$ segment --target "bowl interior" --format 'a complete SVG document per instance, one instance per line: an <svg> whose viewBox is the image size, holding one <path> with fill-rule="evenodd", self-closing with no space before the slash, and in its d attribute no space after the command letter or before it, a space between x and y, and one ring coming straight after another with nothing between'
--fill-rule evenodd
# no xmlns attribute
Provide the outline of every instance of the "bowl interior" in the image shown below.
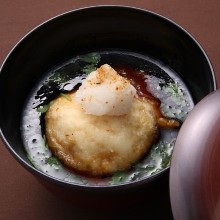
<svg viewBox="0 0 220 220"><path fill-rule="evenodd" d="M79 54L95 51L113 49L126 50L152 57L162 62L175 71L184 82L189 89L195 103L199 101L205 96L216 88L214 74L212 68L208 59L204 52L194 39L181 28L172 22L156 14L133 8L114 6L103 6L78 10L61 15L39 26L18 43L9 55L2 66L0 77L0 126L3 138L8 148L21 163L30 169L32 169L23 146L20 131L20 124L23 107L28 95L36 83L47 72L55 66Z"/></svg>

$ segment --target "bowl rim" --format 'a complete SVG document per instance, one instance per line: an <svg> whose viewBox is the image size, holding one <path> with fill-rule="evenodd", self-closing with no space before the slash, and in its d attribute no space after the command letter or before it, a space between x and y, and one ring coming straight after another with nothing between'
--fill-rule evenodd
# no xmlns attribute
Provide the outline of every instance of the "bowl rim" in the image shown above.
<svg viewBox="0 0 220 220"><path fill-rule="evenodd" d="M214 70L208 56L205 51L195 38L187 31L182 27L175 22L168 18L164 16L146 9L131 6L121 5L97 5L91 6L83 7L71 10L65 12L52 17L48 19L41 23L31 30L24 35L11 49L0 67L0 76L7 60L8 60L19 44L26 40L29 36L33 34L51 22L56 22L57 19L60 19L66 15L87 10L94 10L110 9L125 10L143 14L147 14L155 17L159 19L163 22L166 22L179 30L187 35L190 39L198 48L204 56L208 64L213 82L213 89L215 90L217 89L217 85ZM92 189L96 191L104 190L104 191L108 190L111 191L116 189L121 190L128 189L144 185L152 182L163 174L168 173L170 166L149 177L129 182L119 184L107 185L86 185L67 182L44 173L33 166L20 157L10 145L2 130L0 126L0 136L4 143L6 147L15 159L24 167L31 173L36 176L40 177L49 182L55 183L55 184L60 186L64 186L68 188L72 188L74 187L80 189Z"/></svg>

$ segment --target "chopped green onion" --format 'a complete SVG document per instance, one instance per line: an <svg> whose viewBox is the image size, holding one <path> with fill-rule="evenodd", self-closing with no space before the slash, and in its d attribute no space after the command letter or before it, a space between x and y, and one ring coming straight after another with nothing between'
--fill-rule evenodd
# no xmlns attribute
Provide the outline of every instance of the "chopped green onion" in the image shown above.
<svg viewBox="0 0 220 220"><path fill-rule="evenodd" d="M45 159L45 163L51 165L49 166L55 165L59 165L60 164L59 160L55 157L50 157Z"/></svg>
<svg viewBox="0 0 220 220"><path fill-rule="evenodd" d="M117 184L123 182L126 176L124 172L120 171L118 171L114 173L112 177L112 182L113 184Z"/></svg>
<svg viewBox="0 0 220 220"><path fill-rule="evenodd" d="M92 73L91 72L96 70L96 66L91 64L92 65L88 65L84 66L85 67L81 70L86 74Z"/></svg>
<svg viewBox="0 0 220 220"><path fill-rule="evenodd" d="M40 106L35 110L38 112L43 113L47 112L50 107L54 102L55 101L52 101L47 104L42 106Z"/></svg>
<svg viewBox="0 0 220 220"><path fill-rule="evenodd" d="M68 100L68 101L72 101L72 99L70 95L62 93L60 93L60 97L61 96Z"/></svg>
<svg viewBox="0 0 220 220"><path fill-rule="evenodd" d="M85 55L80 57L80 60L84 61L84 62L96 64L100 61L100 57L101 58L99 54L95 53L91 53L87 55Z"/></svg>

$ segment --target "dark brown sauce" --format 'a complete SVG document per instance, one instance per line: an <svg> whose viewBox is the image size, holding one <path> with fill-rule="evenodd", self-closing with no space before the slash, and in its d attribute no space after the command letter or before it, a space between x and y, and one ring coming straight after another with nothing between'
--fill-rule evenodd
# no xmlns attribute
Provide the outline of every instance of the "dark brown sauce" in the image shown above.
<svg viewBox="0 0 220 220"><path fill-rule="evenodd" d="M157 119L157 123L159 127L170 128L176 128L180 127L181 123L175 119L169 119L165 117L162 113L160 108L161 102L158 98L154 97L148 90L148 86L146 80L146 78L147 74L138 70L129 67L124 65L117 65L119 66L114 66L114 69L122 76L128 79L135 88L136 88L138 96L146 98L151 104L154 110Z"/></svg>
<svg viewBox="0 0 220 220"><path fill-rule="evenodd" d="M147 74L133 68L123 65L117 65L119 66L114 66L114 69L122 76L128 79L135 88L136 88L138 96L146 98L151 104L153 106L154 112L156 115L157 119L164 118L165 120L165 118L160 109L161 101L157 98L152 95L148 90L148 86L146 80L146 78Z"/></svg>
<svg viewBox="0 0 220 220"><path fill-rule="evenodd" d="M142 72L133 68L123 65L124 66L120 65L122 66L117 66L113 68L122 76L128 79L131 83L137 90L138 94L140 97L144 97L151 100L152 98L152 100L157 102L160 103L160 100L156 98L147 90L146 75Z"/></svg>

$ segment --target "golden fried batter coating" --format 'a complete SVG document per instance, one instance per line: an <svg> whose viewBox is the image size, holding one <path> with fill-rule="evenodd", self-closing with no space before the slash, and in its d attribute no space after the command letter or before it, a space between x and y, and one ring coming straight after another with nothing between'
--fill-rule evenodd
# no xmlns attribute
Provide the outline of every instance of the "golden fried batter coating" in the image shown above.
<svg viewBox="0 0 220 220"><path fill-rule="evenodd" d="M71 93L70 96L72 101L61 96L57 98L47 112L45 117L46 129L46 135L49 147L52 151L62 162L64 164L76 171L95 176L110 175L119 170L124 170L129 168L134 163L144 156L155 141L158 133L157 124L151 105L143 98L134 98L131 109L128 114L119 116L98 116L87 114L84 112L79 104L75 102L75 93Z"/></svg>

